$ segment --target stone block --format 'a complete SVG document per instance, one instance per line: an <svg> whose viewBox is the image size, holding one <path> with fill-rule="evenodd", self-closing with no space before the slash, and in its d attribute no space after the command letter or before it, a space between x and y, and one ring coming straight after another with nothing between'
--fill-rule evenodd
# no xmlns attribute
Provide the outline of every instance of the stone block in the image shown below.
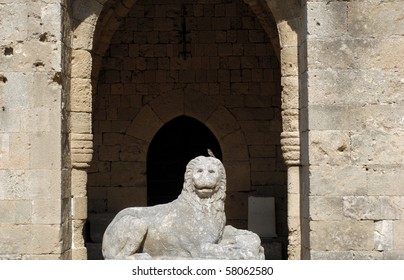
<svg viewBox="0 0 404 280"><path fill-rule="evenodd" d="M72 200L72 219L76 219L81 220L87 219L87 197L73 197Z"/></svg>
<svg viewBox="0 0 404 280"><path fill-rule="evenodd" d="M16 225L4 224L0 226L0 230L2 233L1 253L6 255L9 254L18 254L22 255L29 254L60 254L61 250L60 227L59 225Z"/></svg>
<svg viewBox="0 0 404 280"><path fill-rule="evenodd" d="M247 193L227 191L226 194L227 192L225 207L226 218L229 220L247 220L248 216L248 195Z"/></svg>
<svg viewBox="0 0 404 280"><path fill-rule="evenodd" d="M281 72L283 76L296 76L299 74L298 65L298 49L295 47L287 47L281 49Z"/></svg>
<svg viewBox="0 0 404 280"><path fill-rule="evenodd" d="M311 159L311 165L325 165L323 164L332 165L346 165L350 164L351 157L350 134L348 131L316 131L314 130L309 132L309 152Z"/></svg>
<svg viewBox="0 0 404 280"><path fill-rule="evenodd" d="M72 235L72 244L73 248L79 248L84 247L83 231L85 222L84 220L73 220L71 221L72 225L72 231L73 229Z"/></svg>
<svg viewBox="0 0 404 280"><path fill-rule="evenodd" d="M193 117L202 122L205 123L208 119L213 113L217 109L218 105L213 99L208 98L204 95L198 92L191 90L187 90L184 94L184 113L189 116Z"/></svg>
<svg viewBox="0 0 404 280"><path fill-rule="evenodd" d="M264 157L275 157L276 155L276 150L274 147L266 145L254 145L252 146L248 146L249 153L251 157L255 158Z"/></svg>
<svg viewBox="0 0 404 280"><path fill-rule="evenodd" d="M32 223L33 217L32 212L33 214L33 202L30 200L18 200L16 201L15 202L15 206L14 215L15 213L14 219L14 223L17 224L28 224ZM10 209L6 210L10 212Z"/></svg>
<svg viewBox="0 0 404 280"><path fill-rule="evenodd" d="M380 3L376 1L370 1L368 2L348 3L348 31L351 37L386 37L403 35L404 21L401 16L401 3L396 1L389 1Z"/></svg>
<svg viewBox="0 0 404 280"><path fill-rule="evenodd" d="M353 258L353 253L350 251L311 251L310 254L311 260L352 260Z"/></svg>
<svg viewBox="0 0 404 280"><path fill-rule="evenodd" d="M226 108L222 107L218 107L216 111L214 111L206 122L205 124L210 128L215 135L219 139L228 135L236 131L240 128L238 123L234 118L233 116Z"/></svg>
<svg viewBox="0 0 404 280"><path fill-rule="evenodd" d="M2 255L4 254L0 255L0 260L21 260L22 258L21 254L9 255Z"/></svg>
<svg viewBox="0 0 404 280"><path fill-rule="evenodd" d="M258 68L258 58L254 56L242 56L241 59L241 68L244 69L254 69Z"/></svg>
<svg viewBox="0 0 404 280"><path fill-rule="evenodd" d="M308 121L310 130L360 130L364 128L364 119L366 118L366 114L362 107L346 106L327 106L313 105L308 108Z"/></svg>
<svg viewBox="0 0 404 280"><path fill-rule="evenodd" d="M51 132L55 133L61 130L55 128L61 127L60 111L56 108L32 108L23 111L21 119L21 130L23 131L36 133L37 132Z"/></svg>
<svg viewBox="0 0 404 280"><path fill-rule="evenodd" d="M158 130L162 127L163 123L159 117L155 113L150 106L145 106L136 117L127 131L127 134L136 138L150 142L153 137Z"/></svg>
<svg viewBox="0 0 404 280"><path fill-rule="evenodd" d="M112 170L111 175L111 182L112 186L138 187L145 186L146 184L146 162L113 162L111 166Z"/></svg>
<svg viewBox="0 0 404 280"><path fill-rule="evenodd" d="M39 132L30 134L30 167L36 169L56 169L60 168L61 156L61 150L60 135L56 133L44 133Z"/></svg>
<svg viewBox="0 0 404 280"><path fill-rule="evenodd" d="M118 145L122 144L124 135L123 133L103 133L102 137L103 139L102 141L104 145Z"/></svg>
<svg viewBox="0 0 404 280"><path fill-rule="evenodd" d="M388 251L393 249L393 221L391 220L382 220L380 221L375 221L375 232L374 234L375 250L382 252L383 251Z"/></svg>
<svg viewBox="0 0 404 280"><path fill-rule="evenodd" d="M244 132L247 144L254 145L262 145L267 144L267 139L277 139L270 136L274 136L269 133L270 129L270 124L269 122L259 121L239 121L239 123ZM279 133L277 133L278 137L279 140Z"/></svg>
<svg viewBox="0 0 404 280"><path fill-rule="evenodd" d="M41 200L37 199L32 201L32 222L35 224L60 224L61 222L61 201L59 200Z"/></svg>
<svg viewBox="0 0 404 280"><path fill-rule="evenodd" d="M1 96L2 94L2 103L4 110L1 110L4 112L11 109L25 109L32 108L34 101L30 97L31 94L29 94L33 87L34 74L29 74L17 72L3 72L2 75L3 82ZM36 91L33 92L36 93Z"/></svg>
<svg viewBox="0 0 404 280"><path fill-rule="evenodd" d="M150 105L152 109L159 117L159 118L165 122L169 121L176 117L184 114L184 97L182 91L177 91L162 95L158 98L152 101Z"/></svg>
<svg viewBox="0 0 404 280"><path fill-rule="evenodd" d="M61 255L59 254L49 254L41 255L43 254L40 254L36 255L26 255L22 256L21 260L41 260L45 261L52 260L59 260L61 259Z"/></svg>
<svg viewBox="0 0 404 280"><path fill-rule="evenodd" d="M92 108L92 95L91 80L85 79L73 79L71 86L70 109L75 112L91 112Z"/></svg>
<svg viewBox="0 0 404 280"><path fill-rule="evenodd" d="M220 144L221 142L221 147L223 155L223 158L227 161L240 161L247 160L249 156L248 153L248 149L245 143L244 135L241 130L238 130L221 139Z"/></svg>
<svg viewBox="0 0 404 280"><path fill-rule="evenodd" d="M274 111L269 108L248 108L242 107L244 108L238 108L230 109L229 111L234 115L237 120L248 121L259 121L257 120L265 121L269 121L273 119L274 117Z"/></svg>
<svg viewBox="0 0 404 280"><path fill-rule="evenodd" d="M92 59L91 54L89 51L83 50L73 50L72 53L72 61L71 68L72 78L87 79L91 79L92 63Z"/></svg>
<svg viewBox="0 0 404 280"><path fill-rule="evenodd" d="M74 196L78 196L80 197L85 196L86 192L87 178L87 172L84 170L76 169L72 169L71 172L71 184L72 188L71 193Z"/></svg>
<svg viewBox="0 0 404 280"><path fill-rule="evenodd" d="M404 189L402 185L404 181L404 174L399 167L386 168L388 167L371 167L367 173L368 193L370 195L379 196L377 195L396 196L404 196Z"/></svg>
<svg viewBox="0 0 404 280"><path fill-rule="evenodd" d="M404 89L404 83L399 81L404 74L402 70L398 69L391 70L387 69L330 69L309 69L308 73L309 87L310 93L308 103L314 105L331 105L331 104L343 106L359 106L382 103L389 104L395 103L398 104L403 104L404 98L401 93Z"/></svg>
<svg viewBox="0 0 404 280"><path fill-rule="evenodd" d="M21 133L0 134L0 169L25 169L29 168L30 148L30 140L28 135Z"/></svg>
<svg viewBox="0 0 404 280"><path fill-rule="evenodd" d="M103 186L100 187L90 186L88 188L88 195L87 193L88 201L88 213L98 213L105 212L107 209L107 192L108 188Z"/></svg>
<svg viewBox="0 0 404 280"><path fill-rule="evenodd" d="M356 260L383 260L384 258L384 254L383 252L369 251L354 251L353 254L353 259Z"/></svg>
<svg viewBox="0 0 404 280"><path fill-rule="evenodd" d="M401 165L404 152L404 143L402 140L404 136L404 132L397 131L397 133L392 134L388 134L384 131L369 130L363 133L358 133L351 136L352 156L353 163L367 165Z"/></svg>
<svg viewBox="0 0 404 280"><path fill-rule="evenodd" d="M280 171L254 171L256 172L251 172L251 182L253 186L258 186L277 185L283 185L286 181L286 175L284 172Z"/></svg>
<svg viewBox="0 0 404 280"><path fill-rule="evenodd" d="M291 109L295 109L299 108L299 93L298 95L299 81L297 77L298 76L285 76L281 78L282 92L281 99L282 97L282 107L284 108Z"/></svg>
<svg viewBox="0 0 404 280"><path fill-rule="evenodd" d="M279 30L280 44L284 47L294 47L298 46L298 37L297 33L293 28L292 26L295 25L297 21L299 21L297 18L296 20L292 20L284 21L277 23L277 26ZM295 21L295 23L291 25L291 21Z"/></svg>
<svg viewBox="0 0 404 280"><path fill-rule="evenodd" d="M357 69L387 69L400 68L404 53L399 47L403 43L404 39L398 37L394 38L389 38L382 40L375 38L336 39L320 41L321 40L308 40L308 67L321 68L348 69L352 68ZM359 52L360 56L356 56Z"/></svg>
<svg viewBox="0 0 404 280"><path fill-rule="evenodd" d="M60 198L61 190L53 187L60 184L60 175L57 171L43 170L0 170L0 180L2 183L2 188L0 188L0 199L10 200L29 199L33 199L37 198L44 199L55 199Z"/></svg>
<svg viewBox="0 0 404 280"><path fill-rule="evenodd" d="M1 15L0 26L0 34L2 34L2 37L0 41L0 44L6 44L10 42L17 41L23 41L27 39L28 33L28 24L27 20L20 20L23 19L27 19L29 10L28 6L24 3L17 3L19 2L12 3L10 2L5 5L2 11Z"/></svg>
<svg viewBox="0 0 404 280"><path fill-rule="evenodd" d="M248 161L224 161L223 163L226 169L227 187L227 191L251 191L250 169L250 165Z"/></svg>
<svg viewBox="0 0 404 280"><path fill-rule="evenodd" d="M318 38L340 37L346 34L347 30L348 11L348 7L347 3L334 1L329 3L321 2L316 2L308 4L307 10L308 24L307 30L309 35L307 36Z"/></svg>
<svg viewBox="0 0 404 280"><path fill-rule="evenodd" d="M103 171L105 172L89 173L88 176L88 182L89 186L111 186L111 172L109 171Z"/></svg>
<svg viewBox="0 0 404 280"><path fill-rule="evenodd" d="M384 259L387 260L404 260L404 251L402 250L394 250L392 251L388 251L384 253Z"/></svg>
<svg viewBox="0 0 404 280"><path fill-rule="evenodd" d="M276 171L276 159L274 158L251 158L250 161L251 167L251 171L259 171L257 172L266 171Z"/></svg>
<svg viewBox="0 0 404 280"><path fill-rule="evenodd" d="M6 107L6 110L0 112L0 132L20 132L21 130L21 118L22 120L21 110L13 109L7 109Z"/></svg>
<svg viewBox="0 0 404 280"><path fill-rule="evenodd" d="M5 224L10 224L15 223L15 218L16 212L15 214L16 208L16 201L10 200L0 200L0 212L3 213L0 217L0 223Z"/></svg>
<svg viewBox="0 0 404 280"><path fill-rule="evenodd" d="M89 113L76 112L72 112L70 115L70 128L72 133L79 134L90 134L92 133L92 129L91 114Z"/></svg>
<svg viewBox="0 0 404 280"><path fill-rule="evenodd" d="M298 194L292 193L288 193L287 204L287 208L288 218L297 219L301 218L300 217L301 208L300 205L301 204L300 199L300 195ZM284 209L278 209L278 213L278 217L280 213L279 212L283 210ZM278 221L278 222L282 219L277 219ZM278 231L279 233L279 228Z"/></svg>
<svg viewBox="0 0 404 280"><path fill-rule="evenodd" d="M266 34L260 30L249 30L249 42L254 43L262 43L266 41Z"/></svg>
<svg viewBox="0 0 404 280"><path fill-rule="evenodd" d="M97 15L99 15L102 10L103 6L102 4L95 0L84 1L86 2L77 1L79 2L74 2L72 6L72 14L73 18L81 22L85 22L89 24L95 25L98 18ZM93 11L93 13L89 13L86 11Z"/></svg>
<svg viewBox="0 0 404 280"><path fill-rule="evenodd" d="M371 251L374 247L374 221L313 221L311 223L310 244L313 251L348 251L352 250L357 251Z"/></svg>
<svg viewBox="0 0 404 280"><path fill-rule="evenodd" d="M403 236L404 228L404 220L395 220L397 221L393 221L393 249L396 250L404 250L404 234Z"/></svg>
<svg viewBox="0 0 404 280"><path fill-rule="evenodd" d="M113 188L108 188L107 199L108 211L113 212L117 212L123 209L128 207L141 206L147 206L147 188L143 187L115 187Z"/></svg>
<svg viewBox="0 0 404 280"><path fill-rule="evenodd" d="M73 36L72 48L75 49L92 50L93 44L93 36L95 28L95 25L90 23L85 22L81 22L76 28L74 34L75 32L75 36Z"/></svg>
<svg viewBox="0 0 404 280"><path fill-rule="evenodd" d="M404 198L396 196L348 196L344 198L344 205L343 212L345 217L347 217L358 220L382 220L386 219L390 220L395 219L399 219L403 216Z"/></svg>
<svg viewBox="0 0 404 280"><path fill-rule="evenodd" d="M310 209L309 211L311 220L318 221L336 221L344 219L343 212L343 198L338 196L334 197L330 196L325 197L319 196L311 196L309 204Z"/></svg>
<svg viewBox="0 0 404 280"><path fill-rule="evenodd" d="M147 151L147 147L146 149L147 144L142 141L136 139L129 136L126 136L122 145L121 144L121 148L119 156L121 161L139 161L143 162L146 161Z"/></svg>
<svg viewBox="0 0 404 280"><path fill-rule="evenodd" d="M298 113L299 115L298 109L288 109L282 111L282 130L286 132L292 132L299 131L299 120Z"/></svg>
<svg viewBox="0 0 404 280"><path fill-rule="evenodd" d="M215 17L217 18L212 18L212 29L217 30L229 30L230 28L230 18L228 17Z"/></svg>

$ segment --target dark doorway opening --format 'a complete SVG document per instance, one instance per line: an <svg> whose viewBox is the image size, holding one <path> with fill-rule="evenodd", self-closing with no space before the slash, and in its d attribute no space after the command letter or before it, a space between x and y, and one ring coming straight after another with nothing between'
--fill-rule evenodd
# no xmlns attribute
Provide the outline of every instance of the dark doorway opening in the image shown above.
<svg viewBox="0 0 404 280"><path fill-rule="evenodd" d="M186 166L189 161L194 158L201 155L208 156L207 149L210 149L218 159L222 160L222 154L219 142L211 131L202 123L190 117L185 116L181 116L172 120L166 124L158 131L150 144L147 156L147 173L148 195L148 205L153 205L165 203L172 201L177 198L181 191L183 186L184 176Z"/></svg>

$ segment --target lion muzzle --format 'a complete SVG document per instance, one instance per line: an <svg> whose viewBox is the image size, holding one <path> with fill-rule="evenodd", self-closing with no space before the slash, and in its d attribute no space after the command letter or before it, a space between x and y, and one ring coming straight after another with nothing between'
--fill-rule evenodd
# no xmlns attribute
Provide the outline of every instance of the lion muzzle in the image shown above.
<svg viewBox="0 0 404 280"><path fill-rule="evenodd" d="M203 165L196 168L193 173L193 178L195 190L200 197L208 197L217 191L218 182L220 177L219 171L216 165Z"/></svg>

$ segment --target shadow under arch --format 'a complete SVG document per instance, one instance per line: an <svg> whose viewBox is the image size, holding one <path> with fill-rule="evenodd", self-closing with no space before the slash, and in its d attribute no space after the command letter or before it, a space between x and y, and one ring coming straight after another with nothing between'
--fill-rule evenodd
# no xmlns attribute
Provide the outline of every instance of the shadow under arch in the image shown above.
<svg viewBox="0 0 404 280"><path fill-rule="evenodd" d="M165 124L156 134L150 143L147 155L147 205L153 205L160 204L169 202L177 198L183 187L184 174L187 163L192 159L201 155L207 156L207 149L210 149L218 159L222 160L222 154L219 143L215 136L204 124L193 118L182 115Z"/></svg>

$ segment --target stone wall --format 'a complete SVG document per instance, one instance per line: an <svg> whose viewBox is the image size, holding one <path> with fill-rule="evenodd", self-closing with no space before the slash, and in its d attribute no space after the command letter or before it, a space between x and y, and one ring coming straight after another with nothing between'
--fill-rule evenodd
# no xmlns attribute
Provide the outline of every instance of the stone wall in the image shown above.
<svg viewBox="0 0 404 280"><path fill-rule="evenodd" d="M305 258L317 259L389 259L404 258L402 233L404 213L403 165L404 147L403 112L404 68L403 33L404 28L402 1L370 1L308 1L304 9L307 13L302 21L307 22L307 36L302 36L302 79L301 88L305 92L302 109L304 152L303 184L308 198L305 202L309 228Z"/></svg>
<svg viewBox="0 0 404 280"><path fill-rule="evenodd" d="M58 259L63 251L61 236L62 205L61 200L61 112L62 108L61 95L62 67L61 69L62 33L61 27L62 9L61 0L36 2L21 0L11 1L1 0L0 5L0 214L0 259Z"/></svg>
<svg viewBox="0 0 404 280"><path fill-rule="evenodd" d="M94 100L93 126L94 132L94 157L89 173L89 213L116 212L128 206L142 206L147 204L146 157L149 144L156 130L176 116L184 114L195 118L211 129L221 144L224 162L228 173L228 186L227 213L229 222L243 228L247 227L247 197L252 194L277 196L278 232L283 237L287 237L285 169L280 149L280 134L282 127L280 109L280 71L278 59L267 35L253 12L241 1L215 1L211 3L188 1L184 7L186 16L182 19L182 7L177 3L164 4L160 1L137 1L112 38L109 50L104 57ZM186 27L186 34L182 31L184 20ZM184 57L185 48L188 53Z"/></svg>
<svg viewBox="0 0 404 280"><path fill-rule="evenodd" d="M89 195L91 212L116 211L125 205L144 204L146 195L145 177L136 175L135 184L112 180L113 172L119 169L132 175L133 166L144 172L145 152L155 132L176 115L187 114L201 121L215 133L222 147L228 170L237 175L231 184L229 198L233 222L245 227L246 197L250 191L278 197L277 212L286 216L284 169L280 160L278 138L281 130L282 151L288 166L288 234L283 223L277 227L289 237L289 258L300 258L300 245L303 249L301 258L322 259L404 259L403 178L403 25L401 1L387 0L341 1L289 0L279 1L245 0L254 11L255 17L241 2L233 7L233 1L184 1L188 7L187 26L194 28L187 36L191 54L186 60L180 56L180 9L171 9L167 0L154 1L154 5L132 0L48 0L44 1L0 0L0 213L0 259L52 259L65 258L82 259L86 257L82 229L87 217L87 168L92 156L92 123L94 127L95 157L90 168ZM99 57L110 45L109 37L122 22L103 61L104 70L98 75ZM193 106L195 99L202 100L203 107ZM92 105L92 86L97 86ZM164 49L162 43L172 47ZM249 169L248 174L238 172ZM282 123L279 111L282 106Z"/></svg>

